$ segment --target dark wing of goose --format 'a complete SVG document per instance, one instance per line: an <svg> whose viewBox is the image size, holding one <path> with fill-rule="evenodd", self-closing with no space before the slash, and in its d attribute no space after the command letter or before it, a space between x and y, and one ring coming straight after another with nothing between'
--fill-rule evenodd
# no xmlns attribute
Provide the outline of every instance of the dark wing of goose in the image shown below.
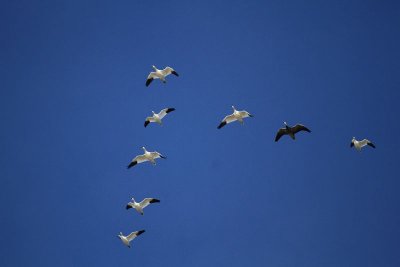
<svg viewBox="0 0 400 267"><path fill-rule="evenodd" d="M126 205L126 209L128 210L129 209L133 207L129 205L128 205Z"/></svg>
<svg viewBox="0 0 400 267"><path fill-rule="evenodd" d="M166 111L166 113L171 113L169 112L175 111L175 108L168 108Z"/></svg>
<svg viewBox="0 0 400 267"><path fill-rule="evenodd" d="M179 77L179 75L176 71L172 71L171 73L176 76Z"/></svg>
<svg viewBox="0 0 400 267"><path fill-rule="evenodd" d="M377 148L375 146L372 142L368 142L367 145L372 146L370 147Z"/></svg>
<svg viewBox="0 0 400 267"><path fill-rule="evenodd" d="M275 140L276 143L283 135L287 134L286 129L284 128L280 128L277 133Z"/></svg>
<svg viewBox="0 0 400 267"><path fill-rule="evenodd" d="M353 147L354 146L354 142L351 142L350 147Z"/></svg>
<svg viewBox="0 0 400 267"><path fill-rule="evenodd" d="M149 120L146 120L144 124L144 127L147 127L150 122Z"/></svg>
<svg viewBox="0 0 400 267"><path fill-rule="evenodd" d="M153 80L153 78L148 78L146 81L146 87L148 87Z"/></svg>
<svg viewBox="0 0 400 267"><path fill-rule="evenodd" d="M299 124L298 124L296 125L292 128L292 130L295 134L296 133L300 131L312 132L308 129L308 128L303 125Z"/></svg>
<svg viewBox="0 0 400 267"><path fill-rule="evenodd" d="M157 203L161 201L159 200L154 198L150 200L149 203Z"/></svg>

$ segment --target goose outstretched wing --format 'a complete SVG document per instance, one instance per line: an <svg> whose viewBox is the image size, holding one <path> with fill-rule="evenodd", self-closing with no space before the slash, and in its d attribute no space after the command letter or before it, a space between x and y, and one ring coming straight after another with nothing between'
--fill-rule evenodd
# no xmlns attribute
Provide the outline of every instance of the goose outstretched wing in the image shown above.
<svg viewBox="0 0 400 267"><path fill-rule="evenodd" d="M132 160L128 166L127 167L128 169L138 164L139 163L141 163L149 160L143 155L139 155L134 158Z"/></svg>
<svg viewBox="0 0 400 267"><path fill-rule="evenodd" d="M277 142L282 136L287 134L287 132L286 128L280 128L277 133L275 138L275 142Z"/></svg>
<svg viewBox="0 0 400 267"><path fill-rule="evenodd" d="M233 114L226 116L221 122L217 128L220 129L225 126L225 125L235 121L237 120Z"/></svg>
<svg viewBox="0 0 400 267"><path fill-rule="evenodd" d="M248 112L244 110L245 111L240 111L239 113L242 118L251 117L253 117L253 115Z"/></svg>
<svg viewBox="0 0 400 267"><path fill-rule="evenodd" d="M138 230L140 231L136 231L131 233L127 236L127 238L129 242L136 238L138 236L145 232L145 230Z"/></svg>
<svg viewBox="0 0 400 267"><path fill-rule="evenodd" d="M161 110L159 114L158 115L160 118L161 119L164 117L169 113L176 110L174 109L176 108L166 108L162 110Z"/></svg>
<svg viewBox="0 0 400 267"><path fill-rule="evenodd" d="M160 200L153 198L146 198L139 203L141 207L141 208L145 208L146 207L152 203L156 203L160 202Z"/></svg>
<svg viewBox="0 0 400 267"><path fill-rule="evenodd" d="M153 80L158 78L155 72L151 72L148 76L146 82L146 87L150 85L150 84Z"/></svg>
<svg viewBox="0 0 400 267"><path fill-rule="evenodd" d="M174 69L170 67L167 67L161 71L164 76L168 76L168 75L172 74L176 76L180 76L179 75Z"/></svg>
<svg viewBox="0 0 400 267"><path fill-rule="evenodd" d="M293 127L292 128L293 133L298 133L296 132L302 131L311 132L308 128L301 124L297 124Z"/></svg>

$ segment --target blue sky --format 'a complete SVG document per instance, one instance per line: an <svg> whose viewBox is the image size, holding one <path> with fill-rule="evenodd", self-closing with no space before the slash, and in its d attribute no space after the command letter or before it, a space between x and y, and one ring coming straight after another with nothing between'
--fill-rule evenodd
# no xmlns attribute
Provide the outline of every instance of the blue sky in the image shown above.
<svg viewBox="0 0 400 267"><path fill-rule="evenodd" d="M398 131L400 68L400 3L395 1L140 1L3 1L0 11L1 53L0 157L2 214L1 219L0 266L345 266L399 266L400 212L398 164L399 141L395 138ZM153 166L144 163L127 171L126 165L143 147L164 153L169 158ZM299 134L295 142L286 137L276 144L273 137L284 122L306 124L313 132ZM166 85L155 80L148 89L144 84L152 64L160 68L170 64L181 76L169 77ZM243 124L231 124L220 130L216 129L221 119L231 111L231 104L256 116ZM132 198L157 197L162 203L148 208L143 216L125 210L125 204ZM166 119L163 126L153 125L143 128L144 117L165 107L177 108ZM147 229L128 249L115 237L118 232L128 233L140 229ZM353 135L359 139L368 138L376 144L377 149L367 148L359 153L349 147Z"/></svg>

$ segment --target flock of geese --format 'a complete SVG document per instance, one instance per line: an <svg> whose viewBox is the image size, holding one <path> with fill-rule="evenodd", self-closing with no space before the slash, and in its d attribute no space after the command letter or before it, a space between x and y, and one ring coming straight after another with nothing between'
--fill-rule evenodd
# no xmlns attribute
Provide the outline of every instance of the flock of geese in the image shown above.
<svg viewBox="0 0 400 267"><path fill-rule="evenodd" d="M156 159L166 159L166 157L156 151L147 151L145 147L142 147L144 153L133 158L127 167L129 169L141 163L149 161L151 164L156 165ZM275 138L275 142L279 141L282 136L287 135L294 140L296 134L302 131L311 133L311 130L302 124L297 124L293 126L290 126L284 121L284 127L279 129ZM217 127L219 129L233 122L238 121L243 124L245 118L254 117L252 114L244 110L238 110L232 105L233 113L223 118L223 119ZM157 69L153 64L152 68L155 70L149 74L146 81L146 87L148 87L154 79L158 79L165 83L166 83L166 77L172 74L178 77L179 75L172 67L166 67L161 70ZM160 202L160 200L153 198L145 198L140 202L136 202L134 198L132 197L130 202L126 206L126 210L134 209L143 216L144 214L143 209L151 204ZM175 108L166 108L157 113L152 111L153 115L145 119L144 127L147 127L151 123L155 123L162 124L162 120L166 115L175 110ZM138 236L145 232L145 230L138 230L140 231L135 231L126 236L124 236L121 231L117 237L121 240L123 244L130 248L130 242ZM375 149L375 145L370 141L366 139L359 141L353 137L351 142L350 147L355 147L356 150L361 151L362 148L368 145Z"/></svg>

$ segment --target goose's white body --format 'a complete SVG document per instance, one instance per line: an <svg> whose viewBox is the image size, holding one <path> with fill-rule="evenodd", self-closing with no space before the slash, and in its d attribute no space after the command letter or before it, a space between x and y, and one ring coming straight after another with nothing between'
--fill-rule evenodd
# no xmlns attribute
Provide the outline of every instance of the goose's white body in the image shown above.
<svg viewBox="0 0 400 267"><path fill-rule="evenodd" d="M149 205L153 203L159 203L160 201L160 200L153 198L146 198L140 202L136 202L134 198L133 198L130 200L132 201L127 204L126 209L134 208L134 209L142 215L144 214L143 209Z"/></svg>
<svg viewBox="0 0 400 267"><path fill-rule="evenodd" d="M145 230L139 230L141 231L137 231L133 232L126 236L123 235L121 231L117 236L123 243L125 245L130 248L130 242L138 236L145 232Z"/></svg>
<svg viewBox="0 0 400 267"><path fill-rule="evenodd" d="M151 82L155 79L159 79L164 83L166 83L166 79L165 79L168 75L172 74L176 76L180 76L179 75L173 68L169 67L167 67L162 70L158 69L153 65L152 67L154 70L154 72L150 72L150 73L147 78L146 82L146 86L149 86Z"/></svg>
<svg viewBox="0 0 400 267"><path fill-rule="evenodd" d="M145 147L142 147L143 151L144 149L144 154L136 156L136 157L132 159L132 160L128 166L128 169L138 164L138 163L142 163L148 161L152 163L154 165L156 165L155 159L160 158L166 159L166 157L165 157L158 152L157 151L151 152L147 151Z"/></svg>
<svg viewBox="0 0 400 267"><path fill-rule="evenodd" d="M169 113L176 110L174 109L176 108L166 108L162 110L158 113L156 113L153 111L152 110L153 116L149 117L146 118L144 125L144 127L147 127L148 124L152 122L153 122L157 123L161 125L162 123L162 119Z"/></svg>
<svg viewBox="0 0 400 267"><path fill-rule="evenodd" d="M364 139L360 141L357 140L353 137L352 141L350 146L353 147L353 146L357 149L355 150L361 151L362 148L368 145L374 148L375 148L375 146L372 142L367 139Z"/></svg>
<svg viewBox="0 0 400 267"><path fill-rule="evenodd" d="M232 106L233 112L233 113L225 117L221 122L218 127L218 129L219 129L225 126L225 125L235 121L239 121L242 125L244 123L243 119L249 117L254 117L249 112L245 111L246 110L240 111L236 110L234 106Z"/></svg>

